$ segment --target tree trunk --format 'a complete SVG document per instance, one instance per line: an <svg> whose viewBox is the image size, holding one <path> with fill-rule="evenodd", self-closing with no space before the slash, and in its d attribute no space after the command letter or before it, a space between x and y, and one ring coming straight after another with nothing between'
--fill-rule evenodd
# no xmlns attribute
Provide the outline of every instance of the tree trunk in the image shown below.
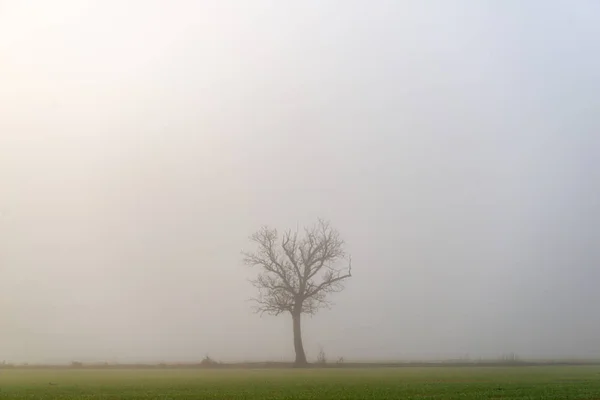
<svg viewBox="0 0 600 400"><path fill-rule="evenodd" d="M296 355L295 364L296 367L308 365L305 353L302 340L301 323L301 312L296 312L296 311L292 313L293 323L293 330L294 346Z"/></svg>

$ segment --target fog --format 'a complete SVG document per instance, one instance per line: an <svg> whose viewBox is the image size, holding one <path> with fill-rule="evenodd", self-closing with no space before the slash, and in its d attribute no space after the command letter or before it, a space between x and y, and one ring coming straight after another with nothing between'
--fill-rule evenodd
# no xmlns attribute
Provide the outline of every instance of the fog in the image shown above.
<svg viewBox="0 0 600 400"><path fill-rule="evenodd" d="M248 236L264 224L283 229L310 224L322 216L341 232L353 261L353 276L344 292L332 296L335 306L303 321L304 343L310 360L322 345L329 357L357 360L495 358L512 351L522 358L600 358L600 134L600 4L596 1L303 1L12 1L0 1L0 358L12 362L68 362L72 360L122 362L193 361L209 355L222 361L293 360L291 318L254 315L249 301L255 290L247 281L258 272L243 265L240 251L251 250Z"/></svg>

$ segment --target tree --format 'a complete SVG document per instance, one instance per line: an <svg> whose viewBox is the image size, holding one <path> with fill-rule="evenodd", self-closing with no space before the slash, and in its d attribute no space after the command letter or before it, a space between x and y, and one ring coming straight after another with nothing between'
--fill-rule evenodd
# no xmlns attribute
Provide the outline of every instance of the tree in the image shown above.
<svg viewBox="0 0 600 400"><path fill-rule="evenodd" d="M337 264L346 259L344 244L337 230L333 229L328 222L320 219L315 225L304 229L304 234L300 237L298 232L286 231L280 238L277 230L264 226L249 238L257 247L256 252L243 252L245 265L261 268L258 276L250 282L258 289L258 296L253 299L256 303L255 312L276 315L289 312L293 322L293 338L296 357L295 362L296 366L305 366L307 362L302 340L301 327L301 314L314 315L320 308L332 306L327 295L344 290L344 281L351 277L351 260L348 256L348 264L342 268Z"/></svg>

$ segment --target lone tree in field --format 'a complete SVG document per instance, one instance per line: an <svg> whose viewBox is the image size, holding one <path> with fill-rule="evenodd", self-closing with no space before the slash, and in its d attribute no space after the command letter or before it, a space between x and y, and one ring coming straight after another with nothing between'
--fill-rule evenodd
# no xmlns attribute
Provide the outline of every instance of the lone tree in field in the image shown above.
<svg viewBox="0 0 600 400"><path fill-rule="evenodd" d="M245 264L254 267L259 267L261 271L252 283L258 290L258 295L255 299L257 312L276 316L287 311L292 315L294 344L296 356L295 364L300 367L307 364L301 333L301 314L314 315L320 308L329 307L331 303L327 298L329 294L343 290L343 281L351 277L351 260L341 268L338 264L346 259L346 254L343 248L344 243L337 230L333 229L327 221L319 220L314 226L304 229L304 234L299 236L298 232L287 231L280 236L277 230L264 226L249 238L257 247L256 252L243 252Z"/></svg>

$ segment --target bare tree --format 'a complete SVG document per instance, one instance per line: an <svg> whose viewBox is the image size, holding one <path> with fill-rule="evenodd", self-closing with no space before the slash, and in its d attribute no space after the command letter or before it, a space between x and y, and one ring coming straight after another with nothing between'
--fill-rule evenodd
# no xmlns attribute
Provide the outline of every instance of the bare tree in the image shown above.
<svg viewBox="0 0 600 400"><path fill-rule="evenodd" d="M273 315L289 312L292 316L294 345L296 356L295 365L302 366L307 364L301 333L301 314L314 315L320 308L332 306L327 295L344 289L344 280L351 277L351 258L347 259L348 264L340 267L339 262L346 259L346 254L343 248L344 244L337 230L333 229L328 222L320 219L314 226L304 229L304 234L300 236L298 232L287 231L280 237L277 230L264 226L249 238L257 247L256 252L243 252L245 264L262 269L252 284L258 289L258 295L255 299L257 312Z"/></svg>

